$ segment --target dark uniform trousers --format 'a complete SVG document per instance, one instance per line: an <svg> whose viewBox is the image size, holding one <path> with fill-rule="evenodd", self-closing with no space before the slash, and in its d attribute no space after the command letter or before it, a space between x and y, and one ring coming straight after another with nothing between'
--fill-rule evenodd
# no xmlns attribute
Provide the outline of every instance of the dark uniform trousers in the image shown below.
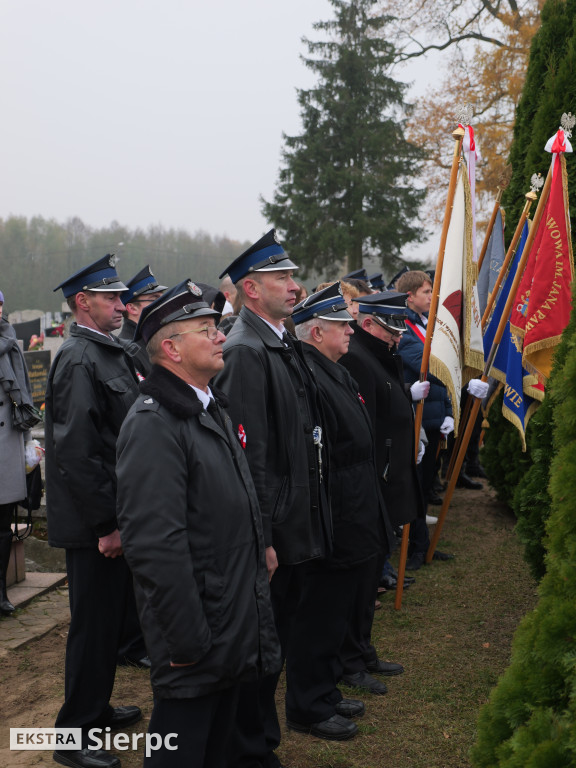
<svg viewBox="0 0 576 768"><path fill-rule="evenodd" d="M280 565L271 580L271 595L287 678L286 713L288 719L306 723L318 722L333 716L336 704L343 699L337 685L342 673L338 652L344 640L362 582L375 568L364 563L350 568L329 568L320 561L312 561L296 565ZM279 673L256 682L242 685L236 723L230 741L228 765L235 768L278 768L281 763L273 751L280 745L281 733L276 708L273 704Z"/></svg>
<svg viewBox="0 0 576 768"><path fill-rule="evenodd" d="M151 751L150 756L144 758L144 768L227 768L226 749L228 737L234 723L238 701L239 686L238 685L197 698L169 699L154 699L154 707L148 729L148 734L157 734L165 744L165 737L170 734L177 734L169 742L170 746L177 746L176 751L165 747Z"/></svg>
<svg viewBox="0 0 576 768"><path fill-rule="evenodd" d="M299 573L302 578L300 598L296 620L292 628L286 661L287 692L286 697L286 715L289 720L309 724L325 720L335 715L335 707L343 698L337 686L342 674L340 654L354 610L365 572L364 564L341 568L331 567L321 561L312 561L301 568Z"/></svg>
<svg viewBox="0 0 576 768"><path fill-rule="evenodd" d="M124 618L134 601L132 575L123 557L106 558L94 548L66 549L66 560L69 583L69 598L71 613L71 621L67 638L65 702L58 715L55 727L83 727L83 747L87 746L88 730L94 727L105 727L113 712L109 702L113 690L118 649L124 626Z"/></svg>
<svg viewBox="0 0 576 768"><path fill-rule="evenodd" d="M353 601L352 616L341 650L340 656L342 673L348 675L366 670L366 664L377 661L377 652L371 643L371 635L374 616L375 599L385 557L383 553L371 558L357 567L359 571L356 583L356 590Z"/></svg>
<svg viewBox="0 0 576 768"><path fill-rule="evenodd" d="M278 768L280 762L274 752L280 743L281 733L274 700L275 693L280 673L260 679L261 680L241 685L236 725L231 735L228 754L228 766L236 768ZM297 608L299 604L301 583L300 570L304 573L307 563L296 565L279 565L270 583L271 598L274 614L277 633L280 641L282 658L284 663Z"/></svg>

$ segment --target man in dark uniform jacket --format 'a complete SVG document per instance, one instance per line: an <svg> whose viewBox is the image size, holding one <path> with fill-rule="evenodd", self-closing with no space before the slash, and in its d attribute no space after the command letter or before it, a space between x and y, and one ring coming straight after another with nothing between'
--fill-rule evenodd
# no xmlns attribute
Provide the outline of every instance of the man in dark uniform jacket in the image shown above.
<svg viewBox="0 0 576 768"><path fill-rule="evenodd" d="M377 474L391 524L396 528L424 515L424 507L416 470L412 397L404 382L401 359L396 352L395 345L405 327L405 295L392 291L386 291L354 299L360 308L357 320L353 325L354 332L348 354L342 358L342 364L356 380L372 423L375 437ZM349 636L343 652L344 681L367 689L380 694L382 684L369 673L398 674L403 669L377 659L375 650L369 643L368 625L366 620L362 640ZM373 603L382 565L381 559L363 603ZM425 397L428 387L418 387L418 394Z"/></svg>
<svg viewBox="0 0 576 768"><path fill-rule="evenodd" d="M150 374L140 386L141 394L127 416L118 439L118 514L124 551L135 578L141 621L152 663L151 680L154 692L154 707L148 731L164 737L175 732L177 748L160 748L144 761L146 768L224 768L227 736L234 722L239 683L276 672L280 666L280 651L270 601L262 527L256 493L246 460L219 394L210 390L209 381L223 366L222 347L225 337L214 325L220 314L209 306L197 285L187 280L144 309L135 336L145 342L153 365Z"/></svg>
<svg viewBox="0 0 576 768"><path fill-rule="evenodd" d="M343 699L337 687L342 671L339 659L342 644L355 613L355 604L361 584L373 573L376 556L388 551L392 535L378 486L372 428L366 407L358 393L358 386L338 361L347 352L352 330L348 322L352 320L338 282L306 298L296 307L292 316L298 339L302 341L305 359L314 375L323 402L324 436L329 455L329 484L333 525L333 551L326 559L311 561L307 566L301 600L310 602L306 625L295 626L294 635L302 635L309 652L293 658L288 652L286 673L287 677L286 713L289 728L328 739L351 738L359 729L348 718L364 714L363 702Z"/></svg>
<svg viewBox="0 0 576 768"><path fill-rule="evenodd" d="M123 314L124 320L118 337L126 343L126 348L131 357L135 368L141 379L145 378L149 373L151 366L145 347L141 339L135 342L134 337L137 324L144 308L162 295L162 292L166 290L166 286L159 285L148 264L126 283L128 290L122 294L121 299L124 305L124 310Z"/></svg>
<svg viewBox="0 0 576 768"><path fill-rule="evenodd" d="M133 601L132 578L122 552L116 516L116 442L120 427L137 394L137 379L123 347L112 333L121 324L123 305L119 296L126 288L116 273L114 257L107 256L76 273L60 285L75 317L70 333L55 358L49 374L46 396L46 486L49 545L65 548L71 616L66 655L65 700L56 721L56 727L83 727L83 749L76 751L54 752L54 760L65 765L81 768L113 768L120 764L117 758L102 750L88 750L87 730L93 727L123 728L141 718L139 707L111 707L109 701L113 688L117 658L125 614Z"/></svg>
<svg viewBox="0 0 576 768"><path fill-rule="evenodd" d="M215 382L229 397L232 423L244 447L259 499L262 516L272 597L278 631L284 655L288 646L289 627L299 596L300 569L306 561L325 555L330 546L330 519L321 481L321 435L320 408L315 384L303 360L299 342L285 335L283 320L292 313L298 286L291 276L296 268L276 239L273 229L235 260L226 270L244 300L244 304L224 346L225 367ZM229 765L272 768L279 765L275 750L281 738L274 700L278 675L263 680L259 686L244 687Z"/></svg>

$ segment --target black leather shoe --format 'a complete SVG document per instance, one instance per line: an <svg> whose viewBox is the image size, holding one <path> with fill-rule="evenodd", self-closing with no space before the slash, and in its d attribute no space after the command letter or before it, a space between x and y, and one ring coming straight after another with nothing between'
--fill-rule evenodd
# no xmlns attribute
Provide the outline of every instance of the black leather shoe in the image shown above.
<svg viewBox="0 0 576 768"><path fill-rule="evenodd" d="M341 681L343 684L351 687L360 688L376 695L383 695L387 693L387 686L373 677L366 671L361 671L356 673L344 675L342 676Z"/></svg>
<svg viewBox="0 0 576 768"><path fill-rule="evenodd" d="M480 464L471 465L467 464L466 469L466 474L470 477L482 478L487 479L487 475L482 465Z"/></svg>
<svg viewBox="0 0 576 768"><path fill-rule="evenodd" d="M117 661L117 666L133 666L142 669L151 669L151 659L147 656L137 659L130 657L125 656Z"/></svg>
<svg viewBox="0 0 576 768"><path fill-rule="evenodd" d="M383 661L379 659L366 665L367 669L370 673L383 675L386 676L395 676L404 672L403 666L399 664Z"/></svg>
<svg viewBox="0 0 576 768"><path fill-rule="evenodd" d="M349 719L362 716L365 712L365 706L363 702L358 700L344 698L335 706L336 714Z"/></svg>
<svg viewBox="0 0 576 768"><path fill-rule="evenodd" d="M433 555L433 560L443 561L447 561L453 559L454 559L454 554L447 553L436 550Z"/></svg>
<svg viewBox="0 0 576 768"><path fill-rule="evenodd" d="M395 590L397 586L397 578L389 574L385 574L380 581L380 586L390 591ZM404 589L406 589L416 581L414 577L404 577Z"/></svg>
<svg viewBox="0 0 576 768"><path fill-rule="evenodd" d="M113 730L129 726L141 720L142 716L142 712L140 708L136 706L129 705L127 706L123 706L115 707L112 716L106 724Z"/></svg>
<svg viewBox="0 0 576 768"><path fill-rule="evenodd" d="M410 570L412 571L419 570L424 563L425 559L425 553L415 552L407 559L406 570Z"/></svg>
<svg viewBox="0 0 576 768"><path fill-rule="evenodd" d="M93 750L86 748L85 749L74 751L55 751L53 754L54 761L62 765L68 766L72 768L120 768L121 764L120 760L105 750Z"/></svg>
<svg viewBox="0 0 576 768"><path fill-rule="evenodd" d="M428 504L434 505L437 506L441 506L443 503L443 498L440 496L435 492L430 492L428 495L426 500Z"/></svg>
<svg viewBox="0 0 576 768"><path fill-rule="evenodd" d="M288 728L297 732L308 734L328 740L343 741L353 738L358 732L358 728L354 723L338 714L335 714L330 718L322 722L310 724L301 724L287 719L287 724Z"/></svg>
<svg viewBox="0 0 576 768"><path fill-rule="evenodd" d="M10 602L7 597L0 599L0 613L7 615L11 614L15 609L14 605Z"/></svg>
<svg viewBox="0 0 576 768"><path fill-rule="evenodd" d="M457 483L457 487L461 487L473 490L479 490L483 489L483 484L474 480L466 474L462 473L459 476Z"/></svg>

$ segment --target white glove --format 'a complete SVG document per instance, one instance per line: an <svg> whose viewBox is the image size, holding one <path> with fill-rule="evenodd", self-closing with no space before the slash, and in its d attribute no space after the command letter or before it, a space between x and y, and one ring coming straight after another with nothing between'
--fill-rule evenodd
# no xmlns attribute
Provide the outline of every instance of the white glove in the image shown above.
<svg viewBox="0 0 576 768"><path fill-rule="evenodd" d="M418 453L416 461L417 465L421 462L425 452L426 447L424 443L420 439L419 444Z"/></svg>
<svg viewBox="0 0 576 768"><path fill-rule="evenodd" d="M424 399L428 396L430 388L430 381L422 381L424 382L417 381L411 385L410 390L412 397L412 401L419 401Z"/></svg>
<svg viewBox="0 0 576 768"><path fill-rule="evenodd" d="M468 384L467 390L469 394L476 398L483 399L486 397L489 387L488 382L484 382L479 379L472 379Z"/></svg>
<svg viewBox="0 0 576 768"><path fill-rule="evenodd" d="M440 432L444 435L448 435L450 433L454 431L454 419L450 416L446 416L440 428Z"/></svg>

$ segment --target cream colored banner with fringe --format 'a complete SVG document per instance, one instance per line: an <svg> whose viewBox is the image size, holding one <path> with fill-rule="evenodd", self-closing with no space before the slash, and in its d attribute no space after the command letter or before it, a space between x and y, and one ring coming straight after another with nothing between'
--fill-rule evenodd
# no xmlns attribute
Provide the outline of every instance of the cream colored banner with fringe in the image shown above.
<svg viewBox="0 0 576 768"><path fill-rule="evenodd" d="M456 435L458 427L460 406L460 392L462 385L462 357L463 279L464 247L466 240L466 204L465 185L467 181L465 165L461 160L455 193L450 224L447 235L440 287L437 312L432 340L429 367L430 373L442 381L447 388L452 404Z"/></svg>
<svg viewBox="0 0 576 768"><path fill-rule="evenodd" d="M483 370L484 362L481 326L477 288L477 267L473 260L471 197L469 182L464 162L461 161L444 257L436 321L432 340L430 360L430 372L445 384L452 403L455 425L455 434L457 434L460 412L460 395L462 386Z"/></svg>

